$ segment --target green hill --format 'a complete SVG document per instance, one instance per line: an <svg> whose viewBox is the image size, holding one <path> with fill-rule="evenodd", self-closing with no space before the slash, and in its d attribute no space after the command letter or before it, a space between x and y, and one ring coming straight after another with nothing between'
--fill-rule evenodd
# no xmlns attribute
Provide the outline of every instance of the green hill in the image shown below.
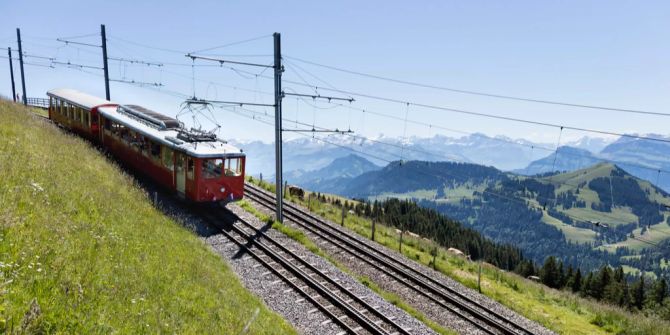
<svg viewBox="0 0 670 335"><path fill-rule="evenodd" d="M157 333L238 334L249 324L248 334L295 333L285 321L268 310L261 301L244 289L226 263L193 233L156 210L144 194L131 179L90 145L76 137L65 134L54 126L31 115L29 109L0 100L0 333Z"/></svg>
<svg viewBox="0 0 670 335"><path fill-rule="evenodd" d="M597 269L601 264L624 265L658 274L670 274L661 264L670 258L670 249L656 247L656 244L670 242L670 213L666 205L670 204L670 195L646 181L641 180L610 164L599 164L574 172L527 177L503 172L491 167L460 163L411 161L401 164L395 162L380 170L366 173L338 187L335 193L358 198L413 198L424 206L437 209L448 216L466 223L496 241L513 244L521 248L525 255L540 263L549 255L557 255L570 264L587 269ZM623 257L644 254L641 258Z"/></svg>

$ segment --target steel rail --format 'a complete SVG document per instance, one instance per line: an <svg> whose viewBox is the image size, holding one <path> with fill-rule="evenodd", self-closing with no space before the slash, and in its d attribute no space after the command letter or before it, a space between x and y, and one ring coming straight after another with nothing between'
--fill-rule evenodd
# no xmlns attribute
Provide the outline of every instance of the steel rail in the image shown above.
<svg viewBox="0 0 670 335"><path fill-rule="evenodd" d="M325 221L288 203L285 209L288 216L296 218L292 220L306 229L334 245L339 247L423 295L442 306L451 310L456 314L478 326L481 325L462 315L459 310L453 310L441 301L403 280L384 267L387 267L411 281L425 288L445 301L465 309L471 315L493 327L502 331L507 334L519 334L516 330L510 328L505 324L494 319L469 305L465 305L450 295L456 295L460 299L511 325L525 334L533 334L529 330L511 320L489 310L477 302L457 291L418 271L394 259L389 255L377 252L369 245L358 240L354 237ZM249 187L246 193L252 198L258 198L258 192L263 198L259 203L269 208L268 202L273 202L275 198L253 185L245 184ZM324 233L353 248L354 250L346 248L326 237ZM314 225L305 217L326 225L327 229ZM365 258L361 255L365 255L384 265L380 266ZM389 260L381 259L380 255ZM253 192L248 192L249 188Z"/></svg>
<svg viewBox="0 0 670 335"><path fill-rule="evenodd" d="M254 239L252 235L246 232L241 228L233 224L232 229L239 235L243 237L251 244L256 246L277 263L301 280L327 300L340 309L355 322L372 334L389 334L385 330L375 323L367 318L365 315L338 296L331 290L315 280L297 266L264 243ZM253 231L253 234L274 245L314 273L318 275L336 287L343 293L349 296L363 307L379 317L383 321L389 324L403 334L410 334L406 330L378 311L361 299L305 260L300 257L277 241L266 235L259 229L255 227L246 221L231 213L235 219ZM352 328L343 321L342 317L338 317L329 311L328 316L342 326L349 332L356 333L356 328ZM305 292L303 295L308 296L311 302L319 303L314 298ZM211 215L204 214L211 219L209 220L215 221ZM222 229L227 236L231 234ZM291 286L296 288L296 285L292 282ZM297 287L298 292L304 291ZM291 281L285 277L285 280ZM324 308L328 308L320 304Z"/></svg>

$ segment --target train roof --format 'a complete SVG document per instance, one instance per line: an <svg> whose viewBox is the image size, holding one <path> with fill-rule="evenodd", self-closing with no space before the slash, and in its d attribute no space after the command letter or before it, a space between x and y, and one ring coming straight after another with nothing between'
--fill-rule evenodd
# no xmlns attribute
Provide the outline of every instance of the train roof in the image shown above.
<svg viewBox="0 0 670 335"><path fill-rule="evenodd" d="M95 107L103 105L116 105L113 102L94 96L73 89L64 88L60 88L47 91L47 95L51 97L55 97L61 99L78 106L89 110Z"/></svg>
<svg viewBox="0 0 670 335"><path fill-rule="evenodd" d="M123 105L116 107L103 107L99 108L99 113L105 117L113 121L121 124L175 150L183 152L193 157L208 158L227 156L241 157L245 154L238 148L233 146L209 133L199 132L195 130L187 130L177 120L137 105Z"/></svg>

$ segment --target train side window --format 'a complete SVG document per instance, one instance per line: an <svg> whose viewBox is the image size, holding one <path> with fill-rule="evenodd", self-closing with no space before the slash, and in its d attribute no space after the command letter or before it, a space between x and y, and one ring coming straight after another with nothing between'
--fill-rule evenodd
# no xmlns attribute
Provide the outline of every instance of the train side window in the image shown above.
<svg viewBox="0 0 670 335"><path fill-rule="evenodd" d="M228 158L227 160L226 158L225 175L228 176L240 176L241 174L241 158Z"/></svg>
<svg viewBox="0 0 670 335"><path fill-rule="evenodd" d="M137 134L138 147L144 156L148 156L149 154L149 146L150 142L148 138L143 135L139 134Z"/></svg>
<svg viewBox="0 0 670 335"><path fill-rule="evenodd" d="M161 148L160 144L158 144L152 141L150 141L150 152L151 158L155 161L160 161Z"/></svg>
<svg viewBox="0 0 670 335"><path fill-rule="evenodd" d="M208 179L217 179L221 177L222 173L223 163L223 159L207 159L203 160L202 167L202 172L203 178Z"/></svg>
<svg viewBox="0 0 670 335"><path fill-rule="evenodd" d="M187 162L187 178L193 180L194 178L194 162L192 158L190 157L188 157Z"/></svg>
<svg viewBox="0 0 670 335"><path fill-rule="evenodd" d="M110 121L111 125L111 132L113 136L118 137L119 135L119 130L120 132L119 125L117 123Z"/></svg>
<svg viewBox="0 0 670 335"><path fill-rule="evenodd" d="M173 170L174 169L174 165L173 160L174 154L173 150L167 147L163 146L161 146L162 154L162 159L164 167L165 167L169 170Z"/></svg>
<svg viewBox="0 0 670 335"><path fill-rule="evenodd" d="M127 129L122 125L118 123L114 122L112 124L112 133L117 137L121 139L124 139L125 134L127 134Z"/></svg>

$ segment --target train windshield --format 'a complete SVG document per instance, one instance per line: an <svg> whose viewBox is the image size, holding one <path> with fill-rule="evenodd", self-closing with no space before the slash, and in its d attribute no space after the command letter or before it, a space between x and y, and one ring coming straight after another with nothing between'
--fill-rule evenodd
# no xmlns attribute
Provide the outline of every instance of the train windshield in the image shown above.
<svg viewBox="0 0 670 335"><path fill-rule="evenodd" d="M203 168L202 175L207 179L216 179L221 177L223 164L223 159L205 159L202 166Z"/></svg>
<svg viewBox="0 0 670 335"><path fill-rule="evenodd" d="M225 175L228 176L240 176L242 173L242 167L241 158L227 158L225 161Z"/></svg>
<svg viewBox="0 0 670 335"><path fill-rule="evenodd" d="M203 160L202 169L202 174L205 179L216 179L221 177L222 173L229 177L239 176L242 175L242 165L241 158L230 158L222 159L219 158L215 159L207 159Z"/></svg>

